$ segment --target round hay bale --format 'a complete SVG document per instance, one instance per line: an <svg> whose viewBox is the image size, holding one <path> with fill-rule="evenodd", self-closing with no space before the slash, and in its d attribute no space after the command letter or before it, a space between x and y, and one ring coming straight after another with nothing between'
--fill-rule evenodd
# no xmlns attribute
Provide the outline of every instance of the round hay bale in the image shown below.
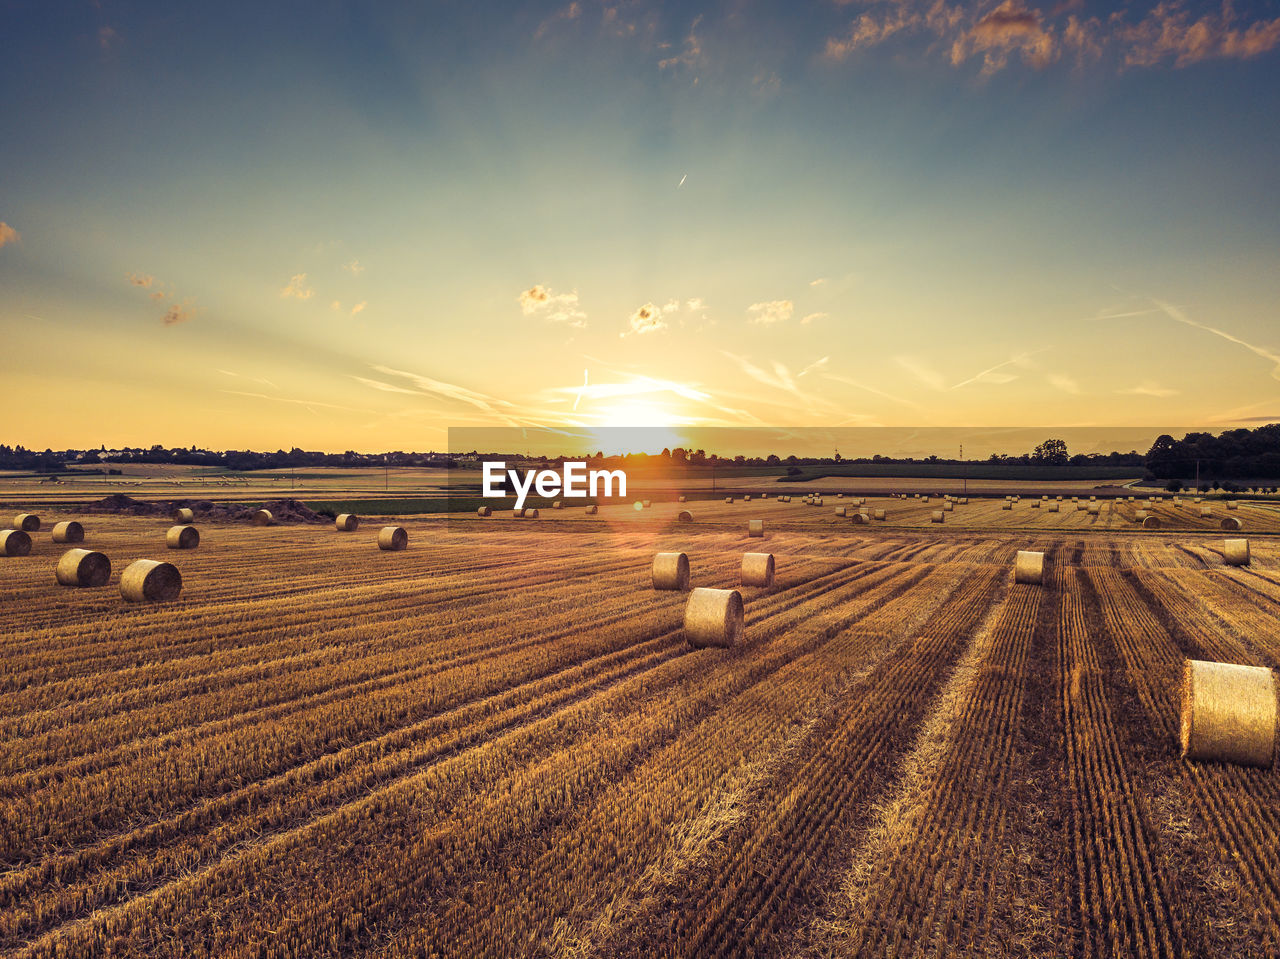
<svg viewBox="0 0 1280 959"><path fill-rule="evenodd" d="M936 523L944 523L944 513L940 510L936 510L931 512L931 522Z"/></svg>
<svg viewBox="0 0 1280 959"><path fill-rule="evenodd" d="M1226 509L1233 511L1238 509L1238 501L1226 501Z"/></svg>
<svg viewBox="0 0 1280 959"><path fill-rule="evenodd" d="M769 498L767 493L763 493L759 495L761 499L765 499Z"/></svg>
<svg viewBox="0 0 1280 959"><path fill-rule="evenodd" d="M61 557L55 569L55 576L58 583L64 586L94 588L105 586L111 576L111 563L105 554L84 549L72 549Z"/></svg>
<svg viewBox="0 0 1280 959"><path fill-rule="evenodd" d="M835 509L835 516L842 517L846 516L846 508L842 506Z"/></svg>
<svg viewBox="0 0 1280 959"><path fill-rule="evenodd" d="M1016 584L1042 585L1044 570L1044 552L1019 550L1016 555L1014 567L1014 579Z"/></svg>
<svg viewBox="0 0 1280 959"><path fill-rule="evenodd" d="M1201 518L1204 518L1212 516L1212 511L1211 507L1207 506L1202 506L1200 509L1199 514Z"/></svg>
<svg viewBox="0 0 1280 959"><path fill-rule="evenodd" d="M535 507L536 508L527 508L523 511L526 518L535 519L539 518L540 514L539 509Z"/></svg>
<svg viewBox="0 0 1280 959"><path fill-rule="evenodd" d="M741 581L743 586L763 587L767 588L773 585L775 573L775 560L772 553L745 553L742 558L741 569Z"/></svg>
<svg viewBox="0 0 1280 959"><path fill-rule="evenodd" d="M25 556L30 554L32 543L30 535L21 530L1 530L0 535L0 554L8 557Z"/></svg>
<svg viewBox="0 0 1280 959"><path fill-rule="evenodd" d="M1030 507L1032 508L1039 509L1041 501L1037 500L1032 500L1030 503Z"/></svg>
<svg viewBox="0 0 1280 959"><path fill-rule="evenodd" d="M166 532L166 544L169 549L182 550L198 548L200 537L198 529L191 525L175 525Z"/></svg>
<svg viewBox="0 0 1280 959"><path fill-rule="evenodd" d="M526 508L513 508L513 518L521 518L525 517L526 513Z"/></svg>
<svg viewBox="0 0 1280 959"><path fill-rule="evenodd" d="M586 507L585 511L586 515L598 515L598 506L593 504Z"/></svg>
<svg viewBox="0 0 1280 959"><path fill-rule="evenodd" d="M682 503L686 502L687 498L685 495L679 495L678 498L678 503Z"/></svg>
<svg viewBox="0 0 1280 959"><path fill-rule="evenodd" d="M968 505L969 501L967 497L963 497L958 499L958 505Z"/></svg>
<svg viewBox="0 0 1280 959"><path fill-rule="evenodd" d="M28 533L40 531L41 521L38 515L29 513L21 513L16 515L13 521L13 528Z"/></svg>
<svg viewBox="0 0 1280 959"><path fill-rule="evenodd" d="M882 521L886 520L887 516L886 510L882 508L873 509L872 517L876 520Z"/></svg>
<svg viewBox="0 0 1280 959"><path fill-rule="evenodd" d="M490 517L492 514L492 508L489 506L481 506L477 508L477 517Z"/></svg>
<svg viewBox="0 0 1280 959"><path fill-rule="evenodd" d="M1277 704L1274 674L1270 668L1191 660L1185 660L1182 687L1181 733L1182 756L1186 759L1218 761L1269 768L1274 758Z"/></svg>
<svg viewBox="0 0 1280 959"><path fill-rule="evenodd" d="M1161 524L1160 520L1157 516L1149 515L1142 520L1142 527L1145 529L1158 529Z"/></svg>
<svg viewBox="0 0 1280 959"><path fill-rule="evenodd" d="M78 543L84 541L84 530L81 523L74 521L65 521L54 525L52 532L52 540L56 543Z"/></svg>
<svg viewBox="0 0 1280 959"><path fill-rule="evenodd" d="M824 499L821 497L819 497L814 500L814 505L820 506L824 505Z"/></svg>
<svg viewBox="0 0 1280 959"><path fill-rule="evenodd" d="M357 530L359 525L359 517L354 514L344 513L338 515L335 520L335 527L337 531L344 532L353 532Z"/></svg>
<svg viewBox="0 0 1280 959"><path fill-rule="evenodd" d="M163 602L177 599L182 589L182 579L179 571L173 564L145 559L140 559L129 565L122 575L120 585L122 598L130 602Z"/></svg>
<svg viewBox="0 0 1280 959"><path fill-rule="evenodd" d="M1056 501L1051 501L1048 505L1048 511L1053 512L1060 512L1060 504Z"/></svg>
<svg viewBox="0 0 1280 959"><path fill-rule="evenodd" d="M1089 515L1100 515L1100 504L1092 503L1088 505L1087 511Z"/></svg>
<svg viewBox="0 0 1280 959"><path fill-rule="evenodd" d="M864 512L859 512L852 515L852 522L856 525L867 525L870 521L870 516Z"/></svg>
<svg viewBox="0 0 1280 959"><path fill-rule="evenodd" d="M693 518L692 513L686 510L681 510L677 516L677 521L683 523L692 522Z"/></svg>
<svg viewBox="0 0 1280 959"><path fill-rule="evenodd" d="M1091 503L1092 502L1095 502L1097 499L1096 495L1090 495L1089 499Z"/></svg>
<svg viewBox="0 0 1280 959"><path fill-rule="evenodd" d="M743 498L744 502L752 500L751 499L751 494L747 494L743 496Z"/></svg>
<svg viewBox="0 0 1280 959"><path fill-rule="evenodd" d="M732 496L730 496L725 498L725 503L730 504L732 504L734 501Z"/></svg>
<svg viewBox="0 0 1280 959"><path fill-rule="evenodd" d="M844 492L838 492L837 494L837 498L841 500L844 496Z"/></svg>
<svg viewBox="0 0 1280 959"><path fill-rule="evenodd" d="M1250 565L1251 560L1249 540L1241 538L1224 540L1224 561L1227 565L1236 566L1245 566Z"/></svg>
<svg viewBox="0 0 1280 959"><path fill-rule="evenodd" d="M954 506L952 502L948 501L942 505L942 510L948 512L954 511Z"/></svg>
<svg viewBox="0 0 1280 959"><path fill-rule="evenodd" d="M686 641L692 648L718 647L730 648L740 641L744 631L744 608L741 595L737 590L715 589L700 587L692 591L686 605L684 620L684 629Z"/></svg>
<svg viewBox="0 0 1280 959"><path fill-rule="evenodd" d="M1145 510L1138 510L1134 512L1134 521L1140 523L1144 521L1150 514Z"/></svg>
<svg viewBox="0 0 1280 959"><path fill-rule="evenodd" d="M763 520L759 519L751 519L748 524L748 533L749 537L754 537L759 538L764 536L764 529Z"/></svg>
<svg viewBox="0 0 1280 959"><path fill-rule="evenodd" d="M408 539L407 531L403 527L395 526L389 526L381 529L378 536L378 545L380 550L387 551L401 551L407 549Z"/></svg>
<svg viewBox="0 0 1280 959"><path fill-rule="evenodd" d="M652 569L652 584L654 590L672 590L683 591L689 589L690 575L690 568L687 556L684 552L662 552L655 554Z"/></svg>
<svg viewBox="0 0 1280 959"><path fill-rule="evenodd" d="M1076 511L1080 511L1088 509L1087 504L1081 502L1076 502Z"/></svg>
<svg viewBox="0 0 1280 959"><path fill-rule="evenodd" d="M1007 502L1002 505L1002 510L1008 511L1012 511L1012 502Z"/></svg>
<svg viewBox="0 0 1280 959"><path fill-rule="evenodd" d="M1226 531L1237 531L1243 528L1241 520L1235 517L1225 517L1220 522L1220 528Z"/></svg>
<svg viewBox="0 0 1280 959"><path fill-rule="evenodd" d="M1201 497L1198 496L1193 498L1193 503L1198 504L1199 504L1203 501Z"/></svg>
<svg viewBox="0 0 1280 959"><path fill-rule="evenodd" d="M562 503L559 499L552 502L552 508L558 510L562 508Z"/></svg>
<svg viewBox="0 0 1280 959"><path fill-rule="evenodd" d="M273 524L274 518L271 512L265 509L258 509L253 513L252 518L253 525L258 526L268 526Z"/></svg>
<svg viewBox="0 0 1280 959"><path fill-rule="evenodd" d="M175 508L172 513L171 517L175 523L182 524L191 524L194 520L194 511L189 508L181 507L183 508Z"/></svg>
<svg viewBox="0 0 1280 959"><path fill-rule="evenodd" d="M651 501L647 499L642 501L642 506L647 509L651 507Z"/></svg>

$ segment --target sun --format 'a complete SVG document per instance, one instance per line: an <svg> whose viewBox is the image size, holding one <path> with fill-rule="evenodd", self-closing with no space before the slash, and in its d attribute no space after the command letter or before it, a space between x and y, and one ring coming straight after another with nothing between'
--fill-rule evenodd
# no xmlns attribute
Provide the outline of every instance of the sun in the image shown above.
<svg viewBox="0 0 1280 959"><path fill-rule="evenodd" d="M688 440L674 425L680 418L664 407L641 400L631 400L604 407L597 413L599 424L588 431L593 447L607 455L620 455L628 453L642 453L657 454L663 450L687 446Z"/></svg>

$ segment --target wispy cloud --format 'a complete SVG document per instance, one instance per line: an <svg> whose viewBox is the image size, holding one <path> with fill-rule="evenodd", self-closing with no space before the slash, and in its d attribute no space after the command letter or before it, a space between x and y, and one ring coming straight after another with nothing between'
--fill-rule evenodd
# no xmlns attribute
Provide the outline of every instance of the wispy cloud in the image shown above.
<svg viewBox="0 0 1280 959"><path fill-rule="evenodd" d="M373 370L388 376L403 378L413 383L419 392L437 396L471 406L500 418L504 421L514 423L511 412L514 408L513 404L471 389L422 375L381 365L374 365Z"/></svg>
<svg viewBox="0 0 1280 959"><path fill-rule="evenodd" d="M867 48L913 36L924 36L930 52L941 50L957 68L979 58L983 75L1005 68L1014 59L1038 69L1060 60L1082 65L1110 57L1119 69L1170 64L1178 69L1209 59L1249 59L1280 47L1280 19L1237 14L1233 3L1225 0L1218 11L1192 14L1183 0L1161 0L1147 9L1116 9L1104 17L1081 15L1082 4L1066 0L1044 10L1026 5L1022 0L1005 0L993 8L936 0L884 0L856 17L844 33L826 40L825 56L841 60Z"/></svg>
<svg viewBox="0 0 1280 959"><path fill-rule="evenodd" d="M146 289L150 289L156 282L155 277L149 274L129 273L126 278L132 285Z"/></svg>
<svg viewBox="0 0 1280 959"><path fill-rule="evenodd" d="M1078 383L1075 379L1068 375L1060 373L1054 373L1047 376L1049 384L1060 391L1075 395L1080 393L1081 389Z"/></svg>
<svg viewBox="0 0 1280 959"><path fill-rule="evenodd" d="M99 45L102 50L108 50L115 42L118 37L117 31L110 26L105 25L99 28L97 36Z"/></svg>
<svg viewBox="0 0 1280 959"><path fill-rule="evenodd" d="M198 311L189 299L181 304L173 304L166 311L162 318L163 325L170 326L180 324L195 318Z"/></svg>
<svg viewBox="0 0 1280 959"><path fill-rule="evenodd" d="M828 318L829 314L825 312L816 312L805 315L800 321L801 325L809 325L816 321Z"/></svg>
<svg viewBox="0 0 1280 959"><path fill-rule="evenodd" d="M379 391L411 395L421 395L419 391L398 386L378 380L371 379L359 376L350 373L351 378L362 384Z"/></svg>
<svg viewBox="0 0 1280 959"><path fill-rule="evenodd" d="M301 300L311 299L315 292L308 286L306 273L300 273L292 276L286 286L281 289L280 294L282 298L295 298Z"/></svg>
<svg viewBox="0 0 1280 959"><path fill-rule="evenodd" d="M1173 320L1191 327L1205 331L1235 344L1264 359L1272 364L1271 377L1280 380L1280 355L1270 349L1253 344L1223 330L1192 320L1181 310L1171 304L1158 300L1153 300L1162 311Z"/></svg>
<svg viewBox="0 0 1280 959"><path fill-rule="evenodd" d="M367 413L371 411L326 402L275 396L253 392L223 389L219 392L231 395L236 395L282 403L302 406L306 408L317 407L354 412Z"/></svg>
<svg viewBox="0 0 1280 959"><path fill-rule="evenodd" d="M771 370L766 370L752 363L748 358L723 350L722 354L734 361L743 374L762 384L791 395L801 401L806 410L811 411L818 409L829 411L838 411L839 407L831 402L803 391L796 382L797 377L793 376L784 364L774 361ZM825 358L806 368L806 371L821 367L825 362Z"/></svg>
<svg viewBox="0 0 1280 959"><path fill-rule="evenodd" d="M941 392L947 388L945 378L926 361L920 358L908 355L900 355L893 358L895 363L926 387Z"/></svg>
<svg viewBox="0 0 1280 959"><path fill-rule="evenodd" d="M1152 381L1144 381L1140 384L1130 387L1116 390L1115 392L1122 395L1145 396L1160 398L1165 398L1180 394L1179 390L1162 386Z"/></svg>
<svg viewBox="0 0 1280 959"><path fill-rule="evenodd" d="M638 307L629 318L629 330L625 331L622 336L633 334L641 335L658 332L667 329L667 324L662 318L664 309L656 306L652 303L647 303Z"/></svg>
<svg viewBox="0 0 1280 959"><path fill-rule="evenodd" d="M365 272L365 267L360 263L358 259L354 259L342 266L343 270L354 276L359 276Z"/></svg>
<svg viewBox="0 0 1280 959"><path fill-rule="evenodd" d="M6 245L19 242L21 238L19 232L11 226L5 222L0 221L0 248Z"/></svg>
<svg viewBox="0 0 1280 959"><path fill-rule="evenodd" d="M702 44L697 34L698 27L702 19L700 14L692 22L684 40L682 52L659 60L659 69L665 71L682 68L693 72L692 83L696 85L699 81L698 71L703 64L703 53Z"/></svg>
<svg viewBox="0 0 1280 959"><path fill-rule="evenodd" d="M235 378L241 378L267 386L278 391L280 389L278 385L269 379L264 377L254 377L220 368L216 368L218 373Z"/></svg>
<svg viewBox="0 0 1280 959"><path fill-rule="evenodd" d="M905 399L845 376L823 372L823 378L856 388L899 404L917 409L921 408L920 404Z"/></svg>
<svg viewBox="0 0 1280 959"><path fill-rule="evenodd" d="M748 307L749 321L754 324L771 325L789 320L794 312L794 303L789 300L776 300L754 303Z"/></svg>
<svg viewBox="0 0 1280 959"><path fill-rule="evenodd" d="M533 316L553 322L560 323L576 328L586 328L588 319L587 315L580 307L577 290L569 293L557 293L542 284L537 284L521 293L517 299L525 316Z"/></svg>
<svg viewBox="0 0 1280 959"><path fill-rule="evenodd" d="M365 310L368 304L367 301L361 301L353 306L350 312L350 316L354 316Z"/></svg>

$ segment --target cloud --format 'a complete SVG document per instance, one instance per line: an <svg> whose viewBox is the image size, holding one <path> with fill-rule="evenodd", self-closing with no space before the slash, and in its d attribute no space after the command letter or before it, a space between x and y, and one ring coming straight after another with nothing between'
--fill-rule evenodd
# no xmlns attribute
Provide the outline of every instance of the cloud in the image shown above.
<svg viewBox="0 0 1280 959"><path fill-rule="evenodd" d="M367 301L361 301L354 306L350 312L350 316L354 316L362 312L367 306Z"/></svg>
<svg viewBox="0 0 1280 959"><path fill-rule="evenodd" d="M225 389L219 391L229 395L235 395L309 407L320 407L345 411L369 413L370 411L319 401L272 396L260 393Z"/></svg>
<svg viewBox="0 0 1280 959"><path fill-rule="evenodd" d="M132 285L146 289L150 289L157 282L154 276L148 274L128 273L127 278Z"/></svg>
<svg viewBox="0 0 1280 959"><path fill-rule="evenodd" d="M19 242L21 238L19 232L5 222L0 221L0 248L8 244Z"/></svg>
<svg viewBox="0 0 1280 959"><path fill-rule="evenodd" d="M1046 350L1042 349L1015 355L1009 359L986 369L954 385L948 389L953 390L976 383L999 385L1007 384L1018 379L1018 375L1001 371L1010 366L1016 366L1023 369L1037 369L1036 364L1031 361L1031 357Z"/></svg>
<svg viewBox="0 0 1280 959"><path fill-rule="evenodd" d="M197 314L196 308L190 304L189 300L180 305L174 304L169 307L162 318L163 325L170 326L180 324L193 319Z"/></svg>
<svg viewBox="0 0 1280 959"><path fill-rule="evenodd" d="M685 309L690 312L698 312L705 309L705 303L702 297L696 297L685 300Z"/></svg>
<svg viewBox="0 0 1280 959"><path fill-rule="evenodd" d="M111 26L102 26L99 30L97 36L101 49L107 50L111 47L118 36L117 32Z"/></svg>
<svg viewBox="0 0 1280 959"><path fill-rule="evenodd" d="M752 314L749 320L752 324L771 325L789 320L794 311L794 303L788 299L754 303L748 307L748 313Z"/></svg>
<svg viewBox="0 0 1280 959"><path fill-rule="evenodd" d="M1160 398L1165 398L1180 394L1180 390L1161 386L1153 381L1145 381L1135 386L1114 391L1123 395L1146 396Z"/></svg>
<svg viewBox="0 0 1280 959"><path fill-rule="evenodd" d="M824 370L830 360L829 355L813 362L800 371L797 375L797 379L811 372Z"/></svg>
<svg viewBox="0 0 1280 959"><path fill-rule="evenodd" d="M351 378L369 387L380 391L411 395L420 395L419 391L398 386L378 380L361 377L350 373Z"/></svg>
<svg viewBox="0 0 1280 959"><path fill-rule="evenodd" d="M922 384L934 390L941 391L947 389L944 377L924 361L918 358L906 355L894 356L894 362L914 377Z"/></svg>
<svg viewBox="0 0 1280 959"><path fill-rule="evenodd" d="M629 334L644 334L658 332L667 328L667 324L662 319L663 310L652 303L646 303L635 310L629 319L630 329ZM629 333L622 333L623 337Z"/></svg>
<svg viewBox="0 0 1280 959"><path fill-rule="evenodd" d="M1082 391L1077 381L1071 377L1065 374L1050 374L1047 378L1048 382L1055 388L1064 392L1071 394L1078 394Z"/></svg>
<svg viewBox="0 0 1280 959"><path fill-rule="evenodd" d="M310 299L314 295L314 291L307 285L307 273L301 273L293 275L289 282L280 292L281 297L287 298L292 297L302 300Z"/></svg>
<svg viewBox="0 0 1280 959"><path fill-rule="evenodd" d="M1230 1L1223 2L1219 11L1192 15L1183 0L1164 0L1133 13L1126 9L1113 11L1103 19L1076 15L1084 5L1076 0L1063 0L1045 11L1027 6L1020 0L1004 0L994 8L979 9L945 0L884 0L853 19L845 33L826 39L825 56L836 61L897 38L923 36L928 52L942 50L956 68L981 58L983 76L1003 69L1015 58L1037 70L1065 57L1080 66L1109 57L1119 69L1170 64L1178 69L1209 59L1250 59L1280 47L1280 18L1239 17Z"/></svg>
<svg viewBox="0 0 1280 959"><path fill-rule="evenodd" d="M527 316L536 316L554 322L561 323L576 328L586 328L588 315L580 309L578 294L576 290L570 293L555 294L549 287L537 284L521 293L518 298L523 314Z"/></svg>
<svg viewBox="0 0 1280 959"><path fill-rule="evenodd" d="M816 287L827 283L828 279L825 277L820 277L810 281L809 285L812 287Z"/></svg>
<svg viewBox="0 0 1280 959"><path fill-rule="evenodd" d="M691 23L689 31L684 40L684 47L680 54L660 60L658 65L660 70L674 70L683 67L696 72L703 62L703 51L701 43L696 31L702 18L700 14ZM692 81L695 85L700 81L695 72Z"/></svg>
<svg viewBox="0 0 1280 959"><path fill-rule="evenodd" d="M809 325L814 321L828 318L829 314L825 312L816 312L805 315L800 321L801 325Z"/></svg>
<svg viewBox="0 0 1280 959"><path fill-rule="evenodd" d="M359 276L367 269L356 259L351 260L348 264L344 264L342 269L354 276Z"/></svg>
<svg viewBox="0 0 1280 959"><path fill-rule="evenodd" d="M376 364L374 370L385 375L406 378L416 386L419 392L435 395L471 406L494 415L514 424L515 420L503 410L514 408L512 404L467 388L429 377Z"/></svg>
<svg viewBox="0 0 1280 959"><path fill-rule="evenodd" d="M1280 380L1280 356L1269 349L1252 344L1222 330L1192 320L1176 307L1163 301L1153 300L1162 311L1172 319L1178 322L1210 333L1242 347L1273 364L1271 375L1274 379Z"/></svg>

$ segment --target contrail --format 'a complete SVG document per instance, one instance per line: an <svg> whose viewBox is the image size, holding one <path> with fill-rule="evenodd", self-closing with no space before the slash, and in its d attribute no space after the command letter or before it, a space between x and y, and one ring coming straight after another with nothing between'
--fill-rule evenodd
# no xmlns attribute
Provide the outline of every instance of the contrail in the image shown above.
<svg viewBox="0 0 1280 959"><path fill-rule="evenodd" d="M684 183L687 178L687 174L682 176L682 177L677 187L678 189L683 186Z"/></svg>
<svg viewBox="0 0 1280 959"><path fill-rule="evenodd" d="M584 381L582 389L578 390L575 399L573 410L576 411L583 393L588 388L588 377L589 371L584 368Z"/></svg>

